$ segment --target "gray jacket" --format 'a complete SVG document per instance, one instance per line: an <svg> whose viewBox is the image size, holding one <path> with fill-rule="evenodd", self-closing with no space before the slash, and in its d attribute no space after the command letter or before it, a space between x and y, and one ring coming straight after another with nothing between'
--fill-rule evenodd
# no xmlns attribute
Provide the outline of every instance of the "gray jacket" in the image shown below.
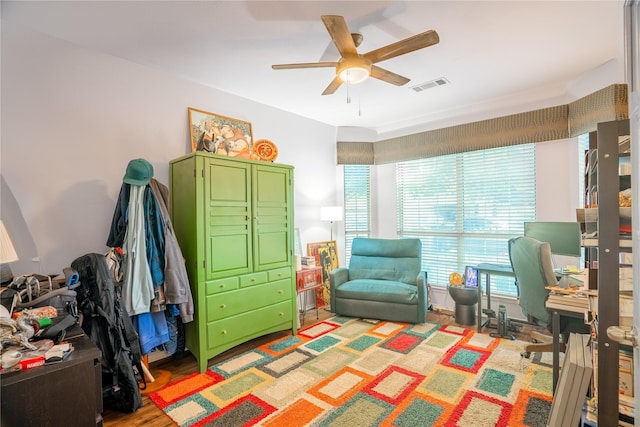
<svg viewBox="0 0 640 427"><path fill-rule="evenodd" d="M182 322L187 323L192 321L194 316L194 305L184 258L174 232L168 209L169 203L169 188L152 177L149 183L155 197L163 219L165 227L165 268L164 272L165 276L164 289L167 304L174 304L178 306Z"/></svg>

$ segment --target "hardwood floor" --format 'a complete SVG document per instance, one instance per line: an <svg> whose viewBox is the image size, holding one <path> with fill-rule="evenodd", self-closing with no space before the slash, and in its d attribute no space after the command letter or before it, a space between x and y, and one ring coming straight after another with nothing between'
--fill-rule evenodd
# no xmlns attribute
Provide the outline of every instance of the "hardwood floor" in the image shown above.
<svg viewBox="0 0 640 427"><path fill-rule="evenodd" d="M127 427L134 426L157 427L175 427L174 422L143 393L143 406L134 413L126 414L105 409L103 415L105 427ZM170 376L170 382L197 371L197 365L195 357L186 351L185 356L180 360L165 359L151 364L150 371L155 376L159 376L158 373L163 372ZM291 333L284 331L257 338L234 348L209 360L209 366L220 362L277 338L286 336ZM426 319L431 322L461 326L456 323L451 312L437 312L430 311ZM317 321L315 309L306 313L302 327L306 327L314 323L331 317L335 314L321 308L318 312ZM531 327L525 326L516 335L516 339L524 341L530 340ZM467 326L467 327L475 330L475 326Z"/></svg>

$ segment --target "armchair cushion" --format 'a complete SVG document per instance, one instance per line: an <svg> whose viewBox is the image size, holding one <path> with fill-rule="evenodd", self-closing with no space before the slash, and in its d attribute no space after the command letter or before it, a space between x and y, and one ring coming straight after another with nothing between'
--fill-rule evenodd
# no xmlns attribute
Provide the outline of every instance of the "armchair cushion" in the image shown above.
<svg viewBox="0 0 640 427"><path fill-rule="evenodd" d="M415 285L411 285L400 282L372 279L357 279L346 282L336 290L336 296L342 298L389 302L415 305L417 301L417 294Z"/></svg>

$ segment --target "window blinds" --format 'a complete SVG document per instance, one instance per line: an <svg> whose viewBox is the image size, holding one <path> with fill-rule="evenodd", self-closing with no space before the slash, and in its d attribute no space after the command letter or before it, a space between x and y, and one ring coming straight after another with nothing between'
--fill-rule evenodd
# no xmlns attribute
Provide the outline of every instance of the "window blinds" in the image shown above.
<svg viewBox="0 0 640 427"><path fill-rule="evenodd" d="M344 222L345 230L345 245L346 265L348 265L351 252L351 244L354 237L369 237L370 233L370 167L367 165L344 165L344 210L345 218Z"/></svg>
<svg viewBox="0 0 640 427"><path fill-rule="evenodd" d="M535 176L535 147L533 143L513 146L448 155L398 163L396 166L398 237L419 237L423 242L422 255L423 269L427 271L429 283L436 286L446 286L450 272L463 272L466 265L475 265L483 262L509 264L507 243L509 238L523 234L523 222L535 220L536 195ZM496 278L492 280L492 292L516 296L517 291L511 278Z"/></svg>

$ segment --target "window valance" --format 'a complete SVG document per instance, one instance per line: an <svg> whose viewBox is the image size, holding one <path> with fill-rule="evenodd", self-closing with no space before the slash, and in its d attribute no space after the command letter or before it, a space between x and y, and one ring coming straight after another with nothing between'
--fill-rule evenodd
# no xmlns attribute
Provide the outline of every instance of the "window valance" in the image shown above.
<svg viewBox="0 0 640 427"><path fill-rule="evenodd" d="M568 104L439 129L373 142L354 142L338 141L337 146L337 164L382 164L491 148L535 142L551 141L576 136L595 130L597 123L628 118L627 84L614 84Z"/></svg>

